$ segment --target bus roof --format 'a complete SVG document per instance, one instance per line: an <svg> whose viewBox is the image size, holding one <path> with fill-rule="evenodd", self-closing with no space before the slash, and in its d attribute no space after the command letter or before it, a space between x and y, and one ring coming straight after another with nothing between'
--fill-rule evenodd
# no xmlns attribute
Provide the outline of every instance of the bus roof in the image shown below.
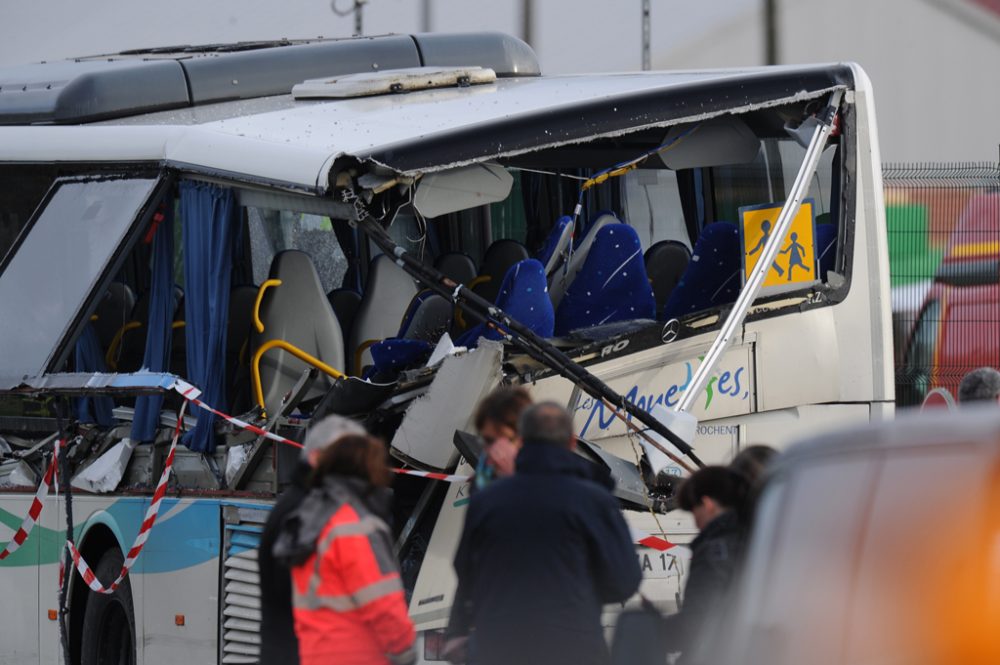
<svg viewBox="0 0 1000 665"><path fill-rule="evenodd" d="M333 101L296 101L290 94L226 102L139 115L80 126L0 127L0 161L160 162L196 172L320 193L327 191L332 162L342 155L378 164L396 172L411 175L588 140L820 97L833 88L853 87L855 76L851 64L704 71L502 78L494 84L439 89Z"/></svg>

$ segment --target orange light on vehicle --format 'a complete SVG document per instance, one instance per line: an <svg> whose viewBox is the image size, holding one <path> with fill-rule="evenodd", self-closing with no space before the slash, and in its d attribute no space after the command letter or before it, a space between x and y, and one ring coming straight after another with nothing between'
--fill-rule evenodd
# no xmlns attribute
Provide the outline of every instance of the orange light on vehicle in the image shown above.
<svg viewBox="0 0 1000 665"><path fill-rule="evenodd" d="M184 626L185 624L185 615L181 614L177 614L176 616L175 614L175 625L178 626Z"/></svg>
<svg viewBox="0 0 1000 665"><path fill-rule="evenodd" d="M49 620L55 621L58 617L58 611L55 609L49 609L47 613Z"/></svg>

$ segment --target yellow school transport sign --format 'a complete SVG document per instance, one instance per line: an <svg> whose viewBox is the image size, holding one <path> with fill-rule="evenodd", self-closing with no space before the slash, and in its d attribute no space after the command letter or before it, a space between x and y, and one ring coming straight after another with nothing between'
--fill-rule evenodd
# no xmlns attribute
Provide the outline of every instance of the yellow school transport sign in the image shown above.
<svg viewBox="0 0 1000 665"><path fill-rule="evenodd" d="M764 281L763 287L808 283L817 281L817 263L815 235L814 207L812 199L806 199L793 219L789 230L781 244L779 252ZM770 203L765 205L740 207L740 233L742 242L743 272L744 284L748 274L754 270L782 208L783 203Z"/></svg>

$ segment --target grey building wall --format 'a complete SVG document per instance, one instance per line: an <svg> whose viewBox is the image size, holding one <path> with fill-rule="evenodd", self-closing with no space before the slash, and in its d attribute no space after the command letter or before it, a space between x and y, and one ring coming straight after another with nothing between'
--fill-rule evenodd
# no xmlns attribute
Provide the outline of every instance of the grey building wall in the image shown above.
<svg viewBox="0 0 1000 665"><path fill-rule="evenodd" d="M874 84L883 160L888 161L997 161L1000 138L1000 15L979 9L969 0L839 0L835 3L819 0L779 0L779 58L784 63L855 61L863 66ZM763 16L759 7L740 16L733 16L683 46L658 53L653 65L664 68L714 67L763 63Z"/></svg>

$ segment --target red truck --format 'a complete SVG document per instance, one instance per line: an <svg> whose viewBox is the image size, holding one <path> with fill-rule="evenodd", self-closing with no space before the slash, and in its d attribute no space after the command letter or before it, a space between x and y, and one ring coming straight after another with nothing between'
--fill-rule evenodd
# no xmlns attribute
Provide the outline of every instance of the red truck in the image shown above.
<svg viewBox="0 0 1000 665"><path fill-rule="evenodd" d="M956 396L959 382L968 371L983 366L1000 367L1000 191L974 197L964 209L949 239L944 257L935 275L933 284L925 298L915 323L909 332L901 365L899 369L897 402L902 406L919 404L930 391L940 387Z"/></svg>

